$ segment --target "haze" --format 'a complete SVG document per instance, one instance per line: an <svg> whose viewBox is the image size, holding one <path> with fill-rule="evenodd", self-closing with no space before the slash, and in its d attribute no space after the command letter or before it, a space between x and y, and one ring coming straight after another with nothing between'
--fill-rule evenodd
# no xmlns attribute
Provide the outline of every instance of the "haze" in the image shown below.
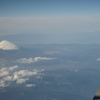
<svg viewBox="0 0 100 100"><path fill-rule="evenodd" d="M100 23L100 0L83 0L85 1L79 0L32 0L0 0L0 41L4 40L8 40L14 43L19 44L38 44L43 43L52 44L50 43L57 44L77 43L84 44L90 44L94 43L99 44L100 42L99 35L100 37L100 27L99 29Z"/></svg>

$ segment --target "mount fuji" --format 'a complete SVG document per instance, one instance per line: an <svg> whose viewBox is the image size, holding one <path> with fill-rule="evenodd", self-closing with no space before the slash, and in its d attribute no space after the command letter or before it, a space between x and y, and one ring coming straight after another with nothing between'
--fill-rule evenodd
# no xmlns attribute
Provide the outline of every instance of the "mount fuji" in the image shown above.
<svg viewBox="0 0 100 100"><path fill-rule="evenodd" d="M0 43L0 49L7 50L18 50L19 48L17 46L10 42L6 40L2 41Z"/></svg>

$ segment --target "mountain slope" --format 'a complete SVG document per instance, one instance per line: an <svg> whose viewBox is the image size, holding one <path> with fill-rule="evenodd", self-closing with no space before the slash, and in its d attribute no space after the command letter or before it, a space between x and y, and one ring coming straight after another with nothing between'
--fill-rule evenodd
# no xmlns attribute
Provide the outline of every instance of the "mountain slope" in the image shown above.
<svg viewBox="0 0 100 100"><path fill-rule="evenodd" d="M7 50L17 50L19 48L17 46L10 42L5 40L5 41L0 42L0 49Z"/></svg>

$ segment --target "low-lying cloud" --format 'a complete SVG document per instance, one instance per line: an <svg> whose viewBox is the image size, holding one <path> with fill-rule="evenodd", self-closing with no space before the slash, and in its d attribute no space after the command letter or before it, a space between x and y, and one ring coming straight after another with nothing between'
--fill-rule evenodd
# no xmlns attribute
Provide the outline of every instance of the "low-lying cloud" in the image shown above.
<svg viewBox="0 0 100 100"><path fill-rule="evenodd" d="M10 68L5 67L0 69L0 87L5 87L10 86L10 83L14 81L15 82L17 83L15 84L20 84L24 83L29 80L29 76L35 76L40 75L40 72L44 70L38 70L36 69L32 71L25 70L13 71L17 68L18 68L17 64L16 66L8 67ZM32 84L30 85L26 85L26 87L29 87L34 86Z"/></svg>
<svg viewBox="0 0 100 100"><path fill-rule="evenodd" d="M10 68L5 67L0 69L0 77L6 76L9 75L9 71L13 71L14 69L18 68L17 64L16 66L8 67Z"/></svg>
<svg viewBox="0 0 100 100"><path fill-rule="evenodd" d="M19 78L21 79L17 79L16 83L20 84L24 83L28 80L30 79L28 78L23 78L25 79Z"/></svg>
<svg viewBox="0 0 100 100"><path fill-rule="evenodd" d="M100 61L100 58L99 58L94 61Z"/></svg>
<svg viewBox="0 0 100 100"><path fill-rule="evenodd" d="M21 63L27 63L28 64L36 62L43 60L53 60L58 58L53 58L41 57L36 57L34 58L30 58L26 59L28 58L23 58L16 60L16 62Z"/></svg>
<svg viewBox="0 0 100 100"><path fill-rule="evenodd" d="M27 84L26 87L30 87L37 86L35 84Z"/></svg>

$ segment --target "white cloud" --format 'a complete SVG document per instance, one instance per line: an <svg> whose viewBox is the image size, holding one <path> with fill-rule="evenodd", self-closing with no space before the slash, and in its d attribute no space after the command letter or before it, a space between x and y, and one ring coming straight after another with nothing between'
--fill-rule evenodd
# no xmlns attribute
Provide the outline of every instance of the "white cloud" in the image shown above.
<svg viewBox="0 0 100 100"><path fill-rule="evenodd" d="M5 67L3 68L2 69L1 67L0 72L3 72L9 70Z"/></svg>
<svg viewBox="0 0 100 100"><path fill-rule="evenodd" d="M9 73L8 71L3 71L5 72L0 72L0 77L6 76L10 74Z"/></svg>
<svg viewBox="0 0 100 100"><path fill-rule="evenodd" d="M6 84L5 81L1 80L0 81L0 87L5 87L9 86L9 83Z"/></svg>
<svg viewBox="0 0 100 100"><path fill-rule="evenodd" d="M7 76L2 79L5 81L13 81L13 76Z"/></svg>
<svg viewBox="0 0 100 100"><path fill-rule="evenodd" d="M99 58L94 61L100 61L100 58Z"/></svg>
<svg viewBox="0 0 100 100"><path fill-rule="evenodd" d="M53 58L41 57L36 57L34 58L27 58L29 59L25 58L24 58L16 60L16 62L21 63L28 63L28 64L40 61L41 60L53 60L58 58Z"/></svg>
<svg viewBox="0 0 100 100"><path fill-rule="evenodd" d="M40 57L35 57L33 61L36 62L37 62L41 60L52 60L57 58L52 58Z"/></svg>
<svg viewBox="0 0 100 100"><path fill-rule="evenodd" d="M30 79L28 78L23 78L25 79L19 78L21 79L17 79L16 83L20 84L24 83L28 80Z"/></svg>
<svg viewBox="0 0 100 100"><path fill-rule="evenodd" d="M75 72L79 71L77 70L76 68Z"/></svg>
<svg viewBox="0 0 100 100"><path fill-rule="evenodd" d="M29 76L35 76L40 75L40 72L45 70L39 70L35 69L32 71L25 70L21 70L13 72L14 70L14 69L18 68L17 64L16 66L14 66L7 68L5 67L0 69L0 78L1 76L0 83L0 87L5 87L9 86L12 81L15 81L17 83L15 84L20 84L25 83L28 79L29 81Z"/></svg>
<svg viewBox="0 0 100 100"><path fill-rule="evenodd" d="M33 59L32 58L26 59L28 58L24 58L16 60L17 62L22 63L32 63L33 61Z"/></svg>
<svg viewBox="0 0 100 100"><path fill-rule="evenodd" d="M13 80L16 80L21 77L17 76L19 75L13 74Z"/></svg>
<svg viewBox="0 0 100 100"><path fill-rule="evenodd" d="M14 72L13 75L15 76L24 77L28 76L37 75L38 71L33 72L35 71L32 72L27 70L21 70L17 72Z"/></svg>
<svg viewBox="0 0 100 100"><path fill-rule="evenodd" d="M9 75L9 71L12 71L16 68L18 68L17 64L16 66L13 66L8 68L4 67L6 68L1 68L0 71L0 77L6 76Z"/></svg>
<svg viewBox="0 0 100 100"><path fill-rule="evenodd" d="M37 86L35 84L27 84L26 87L30 87Z"/></svg>
<svg viewBox="0 0 100 100"><path fill-rule="evenodd" d="M9 71L13 71L14 69L18 68L17 64L16 66L13 66L9 68Z"/></svg>
<svg viewBox="0 0 100 100"><path fill-rule="evenodd" d="M6 76L9 75L9 70L8 72L7 68L1 68L0 71L0 77Z"/></svg>

